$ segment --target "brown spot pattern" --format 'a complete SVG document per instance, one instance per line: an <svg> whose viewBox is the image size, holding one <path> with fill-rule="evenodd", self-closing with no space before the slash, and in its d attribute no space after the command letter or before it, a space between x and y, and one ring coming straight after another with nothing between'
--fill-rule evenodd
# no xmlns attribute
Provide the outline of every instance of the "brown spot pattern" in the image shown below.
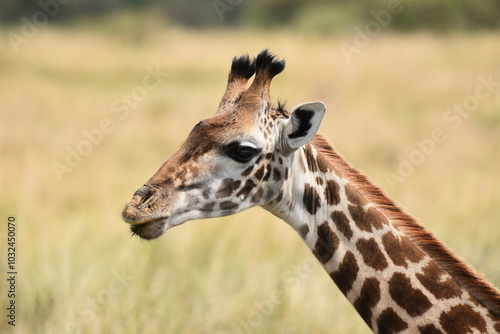
<svg viewBox="0 0 500 334"><path fill-rule="evenodd" d="M246 177L250 175L253 170L254 166L251 166L249 167L243 171L241 175L244 177Z"/></svg>
<svg viewBox="0 0 500 334"><path fill-rule="evenodd" d="M415 246L404 236L401 236L399 239L390 231L382 237L382 243L387 253L395 265L402 266L406 268L408 267L408 262L414 262L416 263L422 260L424 256L423 252Z"/></svg>
<svg viewBox="0 0 500 334"><path fill-rule="evenodd" d="M394 274L389 281L389 292L394 301L401 307L407 311L410 316L417 316L421 315L431 308L432 305L428 298L419 290L413 288L410 280L404 273L394 273Z"/></svg>
<svg viewBox="0 0 500 334"><path fill-rule="evenodd" d="M204 204L202 208L202 211L212 211L216 203L212 202L207 202L209 203Z"/></svg>
<svg viewBox="0 0 500 334"><path fill-rule="evenodd" d="M408 328L408 324L391 308L386 308L380 315L377 321L377 326L379 333L389 334L396 333Z"/></svg>
<svg viewBox="0 0 500 334"><path fill-rule="evenodd" d="M316 179L315 178L317 184L321 186L322 184L323 186L323 178L322 178L319 176L317 176Z"/></svg>
<svg viewBox="0 0 500 334"><path fill-rule="evenodd" d="M343 211L336 210L331 213L331 218L335 225L338 230L349 240L353 236L353 232L350 225L349 220Z"/></svg>
<svg viewBox="0 0 500 334"><path fill-rule="evenodd" d="M368 203L368 202L352 185L348 184L345 186L345 190L348 201L352 204L356 206L362 206Z"/></svg>
<svg viewBox="0 0 500 334"><path fill-rule="evenodd" d="M357 311L366 323L371 327L372 308L379 302L381 297L380 292L380 285L379 281L375 278L367 278L363 285L359 296L353 304Z"/></svg>
<svg viewBox="0 0 500 334"><path fill-rule="evenodd" d="M367 217L370 221L371 225L377 229L381 229L385 225L388 223L387 218L378 210L374 207L370 207L369 209L368 207Z"/></svg>
<svg viewBox="0 0 500 334"><path fill-rule="evenodd" d="M306 158L307 165L310 172L315 173L318 169L316 162L316 160L311 149L311 145L307 145L304 151Z"/></svg>
<svg viewBox="0 0 500 334"><path fill-rule="evenodd" d="M271 165L267 165L266 167L266 171L264 176L262 180L263 182L267 182L270 177L272 172L272 168Z"/></svg>
<svg viewBox="0 0 500 334"><path fill-rule="evenodd" d="M457 305L453 307L447 312L442 313L440 317L440 323L446 333L450 334L461 333L471 333L475 329L482 333L486 333L486 323L480 314L476 312L468 305L464 304L460 305Z"/></svg>
<svg viewBox="0 0 500 334"><path fill-rule="evenodd" d="M305 187L303 197L303 202L306 209L309 213L313 215L316 214L316 213L318 209L321 205L321 199L318 194L316 190L309 184L306 184Z"/></svg>
<svg viewBox="0 0 500 334"><path fill-rule="evenodd" d="M317 239L313 253L318 259L320 262L325 263L330 260L334 253L338 247L339 243L339 239L337 235L331 230L327 222L325 222L317 227Z"/></svg>
<svg viewBox="0 0 500 334"><path fill-rule="evenodd" d="M244 185L242 189L240 189L236 195L237 197L244 196L246 200L246 198L250 192L250 191L256 187L256 184L251 180L247 180Z"/></svg>
<svg viewBox="0 0 500 334"><path fill-rule="evenodd" d="M356 242L356 246L358 250L361 254L365 263L369 266L375 269L380 271L388 267L388 263L385 257L374 238L368 239L360 239Z"/></svg>
<svg viewBox="0 0 500 334"><path fill-rule="evenodd" d="M352 218L358 228L363 231L372 232L372 227L367 216L367 213L361 206L357 205L349 205L348 207Z"/></svg>
<svg viewBox="0 0 500 334"><path fill-rule="evenodd" d="M262 198L264 191L264 190L262 187L258 189L258 190L254 195L251 200L253 202L257 202Z"/></svg>
<svg viewBox="0 0 500 334"><path fill-rule="evenodd" d="M230 178L223 180L221 185L217 192L215 193L216 198L222 198L230 196L234 191L238 189L241 184L241 181L237 180L236 181Z"/></svg>
<svg viewBox="0 0 500 334"><path fill-rule="evenodd" d="M304 239L306 239L307 235L309 231L309 226L306 224L304 224L304 225L300 227L299 232L300 236Z"/></svg>
<svg viewBox="0 0 500 334"><path fill-rule="evenodd" d="M330 180L328 180L326 185L324 193L325 198L329 206L330 205L337 205L339 202L340 204L339 186L336 181Z"/></svg>
<svg viewBox="0 0 500 334"><path fill-rule="evenodd" d="M280 192L276 198L275 197L275 202L279 203L283 198L283 191L280 191Z"/></svg>
<svg viewBox="0 0 500 334"><path fill-rule="evenodd" d="M276 168L274 168L273 171L273 179L274 181L278 181L281 180L281 172Z"/></svg>
<svg viewBox="0 0 500 334"><path fill-rule="evenodd" d="M256 171L254 175L257 179L262 180L262 179L264 175L265 167L264 165L262 166Z"/></svg>
<svg viewBox="0 0 500 334"><path fill-rule="evenodd" d="M352 252L347 251L337 271L331 273L330 276L339 288L344 295L348 293L351 289L354 282L356 280L359 269L356 258Z"/></svg>
<svg viewBox="0 0 500 334"><path fill-rule="evenodd" d="M327 161L322 155L318 154L317 157L317 163L319 170L323 173L325 173L331 170L332 169L330 164Z"/></svg>
<svg viewBox="0 0 500 334"><path fill-rule="evenodd" d="M420 326L418 329L420 334L444 334L444 333L433 325L434 324L428 324L430 325Z"/></svg>
<svg viewBox="0 0 500 334"><path fill-rule="evenodd" d="M220 203L220 209L223 210L232 210L238 207L238 204L231 201L225 201Z"/></svg>
<svg viewBox="0 0 500 334"><path fill-rule="evenodd" d="M274 196L274 192L272 188L269 188L265 196L266 199L269 200Z"/></svg>
<svg viewBox="0 0 500 334"><path fill-rule="evenodd" d="M423 274L416 274L417 279L421 282L423 286L437 298L440 299L448 299L461 296L461 289L451 277L447 277L446 281L441 281L441 276L446 272L441 268L434 262L429 262L422 270Z"/></svg>
<svg viewBox="0 0 500 334"><path fill-rule="evenodd" d="M349 205L348 207L352 218L356 225L360 230L371 232L373 227L376 229L381 229L387 222L386 218L376 209L373 207L369 207L367 211L360 205Z"/></svg>

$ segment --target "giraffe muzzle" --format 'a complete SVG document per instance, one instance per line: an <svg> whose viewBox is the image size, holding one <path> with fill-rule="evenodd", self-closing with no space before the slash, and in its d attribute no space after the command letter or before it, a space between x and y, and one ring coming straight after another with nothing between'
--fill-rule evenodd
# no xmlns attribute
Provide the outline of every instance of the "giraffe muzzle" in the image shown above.
<svg viewBox="0 0 500 334"><path fill-rule="evenodd" d="M157 202L162 196L161 192L159 189L148 186L144 186L135 192L132 198L126 203L122 213L122 219L127 223L133 225L139 225L151 223L161 220L168 219L168 215L158 213L159 206Z"/></svg>
<svg viewBox="0 0 500 334"><path fill-rule="evenodd" d="M159 219L149 222L138 224L131 225L130 229L133 234L138 236L143 239L148 240L156 239L161 236L164 232L166 228L165 227L167 223L167 218L163 219Z"/></svg>

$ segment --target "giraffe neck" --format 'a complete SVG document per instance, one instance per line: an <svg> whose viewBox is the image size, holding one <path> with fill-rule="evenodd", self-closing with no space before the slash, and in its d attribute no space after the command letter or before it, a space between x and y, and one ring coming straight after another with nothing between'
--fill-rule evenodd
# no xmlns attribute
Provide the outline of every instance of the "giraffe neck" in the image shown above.
<svg viewBox="0 0 500 334"><path fill-rule="evenodd" d="M333 280L370 328L376 333L395 333L401 331L420 333L452 333L476 330L482 333L499 332L500 324L486 308L479 303L427 254L418 247L370 202L345 178L317 152L313 145L308 145L295 153L280 202L268 204L265 208L283 219L296 230Z"/></svg>

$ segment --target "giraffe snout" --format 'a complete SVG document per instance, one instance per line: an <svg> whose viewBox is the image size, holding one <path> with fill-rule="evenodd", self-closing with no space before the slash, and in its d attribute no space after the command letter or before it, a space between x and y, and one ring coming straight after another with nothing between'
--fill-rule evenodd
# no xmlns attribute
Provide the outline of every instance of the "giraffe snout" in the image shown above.
<svg viewBox="0 0 500 334"><path fill-rule="evenodd" d="M142 224L150 221L156 218L155 209L155 204L161 196L161 192L159 189L148 186L143 186L135 192L132 198L126 203L122 213L122 217L125 222L132 224Z"/></svg>

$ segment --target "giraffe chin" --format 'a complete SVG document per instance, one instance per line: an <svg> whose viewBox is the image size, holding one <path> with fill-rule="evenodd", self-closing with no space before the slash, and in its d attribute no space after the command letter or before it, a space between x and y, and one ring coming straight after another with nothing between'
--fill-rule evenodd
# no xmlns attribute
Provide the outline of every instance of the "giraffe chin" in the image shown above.
<svg viewBox="0 0 500 334"><path fill-rule="evenodd" d="M159 237L163 234L166 229L167 219L165 218L160 219L149 222L136 225L132 225L130 228L133 234L136 235L142 239L147 240L151 240L155 239Z"/></svg>

